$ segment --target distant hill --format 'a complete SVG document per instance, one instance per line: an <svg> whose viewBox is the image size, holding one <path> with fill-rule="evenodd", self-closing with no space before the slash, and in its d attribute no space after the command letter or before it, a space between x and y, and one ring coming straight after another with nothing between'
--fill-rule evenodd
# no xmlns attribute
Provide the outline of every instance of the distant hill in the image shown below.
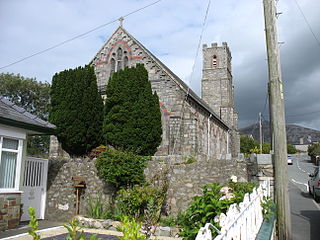
<svg viewBox="0 0 320 240"><path fill-rule="evenodd" d="M300 140L302 137L303 141L303 144L308 144L311 142L320 142L320 131L295 125L288 125L290 124L286 125L287 140L288 144L300 144ZM252 134L254 138L254 139L259 140L259 124L255 124L245 128L239 129L240 133L243 134ZM262 125L264 139L264 142L269 143L270 143L270 131L269 122L263 122Z"/></svg>

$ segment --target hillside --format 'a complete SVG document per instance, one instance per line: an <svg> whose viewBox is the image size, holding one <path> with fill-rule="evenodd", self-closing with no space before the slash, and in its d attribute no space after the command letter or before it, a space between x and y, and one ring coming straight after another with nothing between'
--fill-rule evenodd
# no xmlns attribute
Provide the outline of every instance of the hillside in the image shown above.
<svg viewBox="0 0 320 240"><path fill-rule="evenodd" d="M287 136L287 140L288 144L300 144L300 139L303 138L303 144L308 144L311 142L316 142L320 141L320 131L296 125L292 125L288 124L286 127ZM240 133L243 134L252 134L254 138L254 139L259 140L259 126L258 124L254 124L245 128L239 129ZM269 122L263 122L262 127L263 130L264 142L270 143L270 137Z"/></svg>

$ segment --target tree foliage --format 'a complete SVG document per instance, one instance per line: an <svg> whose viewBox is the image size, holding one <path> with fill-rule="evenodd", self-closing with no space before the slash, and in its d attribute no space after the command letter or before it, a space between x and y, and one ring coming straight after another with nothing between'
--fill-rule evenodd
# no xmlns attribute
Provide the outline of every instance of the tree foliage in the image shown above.
<svg viewBox="0 0 320 240"><path fill-rule="evenodd" d="M308 146L308 155L311 156L316 156L320 155L320 143L315 143Z"/></svg>
<svg viewBox="0 0 320 240"><path fill-rule="evenodd" d="M93 67L87 65L84 67L80 67L73 69L65 70L53 76L51 94L51 98L50 121L57 126L57 136L62 145L62 148L72 156L81 156L87 153L92 149L102 143L103 104L102 98L98 92L97 87L96 78Z"/></svg>
<svg viewBox="0 0 320 240"><path fill-rule="evenodd" d="M39 82L34 78L26 78L18 74L0 73L0 94L18 106L23 108L29 112L39 117L44 120L48 120L48 110L50 94L50 84L45 82L46 83ZM48 154L49 146L49 136L42 135L44 136L28 136L27 145L28 145L27 150L28 155L37 156L42 156Z"/></svg>
<svg viewBox="0 0 320 240"><path fill-rule="evenodd" d="M287 153L289 154L293 154L297 153L297 151L295 147L293 145L289 144L287 146Z"/></svg>
<svg viewBox="0 0 320 240"><path fill-rule="evenodd" d="M107 88L107 96L105 108L104 131L104 136L108 144L120 149L130 151L142 155L153 155L156 151L161 142L162 127L161 124L161 116L158 97L156 93L152 93L151 85L148 79L148 75L147 71L141 63L136 66L115 72L109 80Z"/></svg>
<svg viewBox="0 0 320 240"><path fill-rule="evenodd" d="M146 161L150 160L150 157L140 156L136 155L131 152L126 152L118 151L113 149L107 148L106 151L102 152L97 159L95 164L98 171L99 176L106 181L114 184L116 188L126 188L132 186L136 184L141 184L145 183L144 169L146 164Z"/></svg>
<svg viewBox="0 0 320 240"><path fill-rule="evenodd" d="M248 136L241 136L240 139L240 152L243 153L260 153L260 149L259 142ZM269 154L271 150L271 146L270 143L266 143L262 144L262 153L265 154ZM293 145L289 144L287 146L287 150L288 154L295 154L297 151L295 147Z"/></svg>
<svg viewBox="0 0 320 240"><path fill-rule="evenodd" d="M255 148L258 144L254 139L248 136L240 136L240 152L243 153L250 153L250 150Z"/></svg>

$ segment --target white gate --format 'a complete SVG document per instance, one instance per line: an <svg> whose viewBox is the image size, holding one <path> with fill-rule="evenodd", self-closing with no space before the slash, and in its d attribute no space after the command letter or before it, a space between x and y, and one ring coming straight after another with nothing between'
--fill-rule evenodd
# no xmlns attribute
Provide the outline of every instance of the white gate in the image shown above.
<svg viewBox="0 0 320 240"><path fill-rule="evenodd" d="M25 221L30 219L28 215L28 207L30 206L36 209L36 217L39 219L44 219L46 198L47 175L48 171L48 159L44 159L29 157L26 158L24 169L23 182L22 189L23 193L22 196L23 210L23 214L21 220Z"/></svg>

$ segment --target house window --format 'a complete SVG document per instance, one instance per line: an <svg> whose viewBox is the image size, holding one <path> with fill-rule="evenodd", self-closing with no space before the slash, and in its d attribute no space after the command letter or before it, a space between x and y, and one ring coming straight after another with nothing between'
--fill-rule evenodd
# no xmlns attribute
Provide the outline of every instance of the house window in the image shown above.
<svg viewBox="0 0 320 240"><path fill-rule="evenodd" d="M4 137L0 137L0 190L19 190L20 169L21 163L22 140L13 139Z"/></svg>

